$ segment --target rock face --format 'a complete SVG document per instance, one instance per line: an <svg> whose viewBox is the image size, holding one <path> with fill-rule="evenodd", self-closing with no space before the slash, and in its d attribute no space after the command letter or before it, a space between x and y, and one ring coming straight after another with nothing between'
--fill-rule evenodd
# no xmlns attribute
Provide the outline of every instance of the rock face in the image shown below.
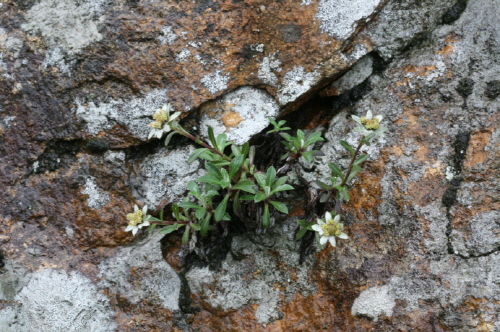
<svg viewBox="0 0 500 332"><path fill-rule="evenodd" d="M500 331L500 83L500 10L495 0L404 0L200 1L184 2L151 0L4 0L0 5L0 253L0 331L413 331ZM193 146L177 138L167 150L159 140L147 141L148 123L154 110L168 101L181 112L184 126L204 136L209 125L241 144L266 128L266 117L285 117L293 128L324 129L323 155L299 171L306 180L325 178L330 160L344 166L349 157L341 152L338 140L356 141L350 114L381 113L390 132L367 149L370 157L350 191L352 199L345 209L344 223L350 240L340 240L336 247L301 256L300 242L294 240L297 220L304 214L303 203L290 196L291 217L275 220L275 227L264 233L229 234L205 261L198 261L181 246L179 235L140 235L134 238L123 230L134 203L148 204L153 212L181 199L186 182L199 176L199 163L183 163ZM254 139L259 146L271 145L262 134Z"/></svg>

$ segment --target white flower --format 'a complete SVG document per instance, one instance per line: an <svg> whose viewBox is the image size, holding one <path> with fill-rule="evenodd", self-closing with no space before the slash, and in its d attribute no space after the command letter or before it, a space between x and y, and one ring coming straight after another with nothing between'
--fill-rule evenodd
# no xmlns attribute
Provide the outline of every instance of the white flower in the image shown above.
<svg viewBox="0 0 500 332"><path fill-rule="evenodd" d="M170 132L172 129L172 122L180 116L181 112L176 112L170 116L171 104L166 104L160 109L158 109L154 114L152 118L156 120L148 125L152 128L148 136L148 140L149 139L154 136L160 139L164 134Z"/></svg>
<svg viewBox="0 0 500 332"><path fill-rule="evenodd" d="M343 224L339 222L340 220L340 215L336 215L332 220L332 216L330 212L325 212L325 220L317 219L317 224L312 226L312 229L317 232L321 236L320 240L320 244L325 245L328 241L334 247L336 246L336 242L335 237L342 239L348 239L347 234L343 233L344 228Z"/></svg>
<svg viewBox="0 0 500 332"><path fill-rule="evenodd" d="M361 118L353 114L352 117L360 126L356 127L354 131L358 132L365 136L367 136L373 133L381 137L384 137L384 133L388 129L380 125L381 120L382 122L383 117L382 115L378 115L374 117L370 109L366 115Z"/></svg>
<svg viewBox="0 0 500 332"><path fill-rule="evenodd" d="M138 206L134 204L134 212L132 213L127 214L127 219L129 223L125 230L126 232L131 231L134 236L135 236L138 230L143 227L151 225L150 224L148 219L150 215L147 215L147 211L148 209L146 204L141 211Z"/></svg>

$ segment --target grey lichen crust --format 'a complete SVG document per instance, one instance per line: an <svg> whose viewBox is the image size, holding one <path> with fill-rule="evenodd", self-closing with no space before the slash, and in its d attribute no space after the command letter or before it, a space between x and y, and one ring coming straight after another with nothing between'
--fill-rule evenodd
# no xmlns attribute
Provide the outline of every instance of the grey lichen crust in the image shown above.
<svg viewBox="0 0 500 332"><path fill-rule="evenodd" d="M179 278L175 272L164 260L161 254L160 244L160 240L163 236L157 233L155 236L151 236L144 241L136 244L130 247L122 248L115 257L101 263L100 267L102 280L99 285L101 288L107 288L113 293L119 293L127 298L131 303L136 304L144 299L153 304L158 305L171 310L179 310L178 302L181 283ZM133 269L141 276L138 278L132 274Z"/></svg>
<svg viewBox="0 0 500 332"><path fill-rule="evenodd" d="M15 297L13 302L19 304L10 306L0 312L0 331L5 332L31 332L35 331L58 332L80 332L85 331L102 332L115 331L117 325L113 319L113 312L110 308L107 297L99 293L96 286L88 279L78 272L67 273L63 270L45 269L33 274L29 282Z"/></svg>
<svg viewBox="0 0 500 332"><path fill-rule="evenodd" d="M299 254L295 248L293 239L292 239L295 226L293 221L289 221L270 232L259 240L265 243L274 243L273 252L280 252L279 256L274 255L269 249L253 242L244 236L234 237L232 245L232 252L245 257L242 261L234 259L229 253L220 271L212 271L207 268L194 268L186 274L192 292L201 294L211 306L220 310L229 310L238 309L250 304L258 304L255 314L259 323L266 324L283 317L279 309L283 302L289 302L297 292L305 296L309 296L317 291L315 284L309 281L310 260L298 266ZM277 283L283 287L275 287Z"/></svg>

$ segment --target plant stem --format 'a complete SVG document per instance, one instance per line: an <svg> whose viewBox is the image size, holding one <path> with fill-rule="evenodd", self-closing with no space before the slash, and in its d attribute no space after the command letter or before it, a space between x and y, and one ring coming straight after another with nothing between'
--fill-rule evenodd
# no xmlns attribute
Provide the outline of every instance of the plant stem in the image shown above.
<svg viewBox="0 0 500 332"><path fill-rule="evenodd" d="M364 140L365 136L363 135L353 155L349 165L348 169L344 178L340 186L344 186L346 184L352 170L354 163L359 152L364 143Z"/></svg>

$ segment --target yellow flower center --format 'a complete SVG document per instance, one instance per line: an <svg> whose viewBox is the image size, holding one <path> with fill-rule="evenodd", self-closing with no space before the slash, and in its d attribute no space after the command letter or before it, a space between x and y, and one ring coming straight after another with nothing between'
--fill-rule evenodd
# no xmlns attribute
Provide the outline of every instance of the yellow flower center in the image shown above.
<svg viewBox="0 0 500 332"><path fill-rule="evenodd" d="M160 123L168 121L169 116L168 115L165 110L160 109L154 113L153 118L154 119L158 122L160 122Z"/></svg>
<svg viewBox="0 0 500 332"><path fill-rule="evenodd" d="M344 227L342 223L335 222L333 219L329 219L325 223L321 225L322 231L323 229L324 235L322 235L328 237L331 236L340 236L340 235L344 229Z"/></svg>
<svg viewBox="0 0 500 332"><path fill-rule="evenodd" d="M140 210L127 214L127 220L129 220L129 225L131 226L135 226L141 223L142 223L143 216L143 212Z"/></svg>
<svg viewBox="0 0 500 332"><path fill-rule="evenodd" d="M379 121L377 118L371 119L369 119L365 117L361 117L360 119L362 124L364 125L367 130L375 130L379 128Z"/></svg>
<svg viewBox="0 0 500 332"><path fill-rule="evenodd" d="M149 126L154 129L161 129L162 127L162 122L157 120L157 121L150 123Z"/></svg>

